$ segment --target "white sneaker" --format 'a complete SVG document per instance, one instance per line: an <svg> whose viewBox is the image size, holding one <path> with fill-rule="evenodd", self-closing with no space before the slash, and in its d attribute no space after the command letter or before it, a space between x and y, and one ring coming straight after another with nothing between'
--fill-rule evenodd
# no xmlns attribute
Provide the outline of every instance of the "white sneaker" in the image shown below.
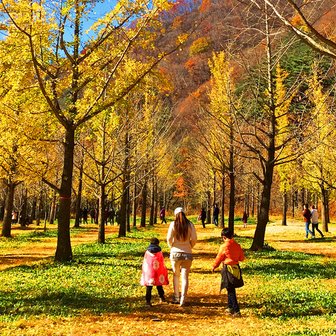
<svg viewBox="0 0 336 336"><path fill-rule="evenodd" d="M180 301L180 305L181 307L185 305L185 298L182 296L181 295Z"/></svg>

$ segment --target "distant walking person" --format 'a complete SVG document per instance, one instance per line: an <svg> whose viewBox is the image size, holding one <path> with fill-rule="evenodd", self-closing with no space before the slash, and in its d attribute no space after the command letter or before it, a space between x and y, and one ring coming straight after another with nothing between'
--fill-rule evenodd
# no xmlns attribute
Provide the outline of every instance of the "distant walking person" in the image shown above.
<svg viewBox="0 0 336 336"><path fill-rule="evenodd" d="M218 225L219 209L217 202L214 207L213 214L213 222L217 227Z"/></svg>
<svg viewBox="0 0 336 336"><path fill-rule="evenodd" d="M245 210L242 217L243 227L246 228L247 226L247 224L248 216L246 211Z"/></svg>
<svg viewBox="0 0 336 336"><path fill-rule="evenodd" d="M193 258L192 253L192 249L197 241L197 234L194 226L186 217L181 206L174 210L175 220L170 223L167 235L167 242L169 247L171 248L170 253L170 257L173 273L173 278L174 294L173 303L180 304L182 307L185 303L187 295L189 282L189 274L191 267ZM181 294L179 290L180 274L182 275Z"/></svg>
<svg viewBox="0 0 336 336"><path fill-rule="evenodd" d="M96 212L97 211L93 208L92 207L90 211L91 223L95 223Z"/></svg>
<svg viewBox="0 0 336 336"><path fill-rule="evenodd" d="M308 204L304 204L303 216L305 224L305 228L306 236L307 239L310 233L312 237L314 236L312 231L309 228L309 226L311 222L311 213L308 207Z"/></svg>
<svg viewBox="0 0 336 336"><path fill-rule="evenodd" d="M166 302L164 290L162 286L169 284L168 277L168 272L166 267L164 263L164 258L163 254L159 245L159 240L156 238L152 238L148 247L145 253L142 268L141 285L146 286L146 302L147 306L151 307L152 289L156 285L158 293L160 297L160 302Z"/></svg>
<svg viewBox="0 0 336 336"><path fill-rule="evenodd" d="M239 264L239 262L244 260L244 255L243 251L241 247L233 238L233 232L227 228L222 230L221 235L224 243L220 246L219 251L212 267L213 272L223 262L223 268L221 272L221 283L220 290L226 287L228 298L228 312L234 316L240 316L240 310L236 295L236 288L242 287L244 284L242 277L242 273Z"/></svg>
<svg viewBox="0 0 336 336"><path fill-rule="evenodd" d="M206 212L204 208L202 208L199 217L202 223L203 228L205 228Z"/></svg>
<svg viewBox="0 0 336 336"><path fill-rule="evenodd" d="M88 209L85 207L82 212L83 223L86 224L88 224Z"/></svg>
<svg viewBox="0 0 336 336"><path fill-rule="evenodd" d="M160 213L161 224L166 223L167 223L166 220L165 215L166 217L165 207L162 207Z"/></svg>
<svg viewBox="0 0 336 336"><path fill-rule="evenodd" d="M314 205L312 205L311 215L312 229L312 233L314 238L315 236L315 228L318 231L322 238L324 237L323 233L319 230L318 225L318 212Z"/></svg>
<svg viewBox="0 0 336 336"><path fill-rule="evenodd" d="M112 207L109 213L109 220L111 225L114 225L115 217L115 209Z"/></svg>

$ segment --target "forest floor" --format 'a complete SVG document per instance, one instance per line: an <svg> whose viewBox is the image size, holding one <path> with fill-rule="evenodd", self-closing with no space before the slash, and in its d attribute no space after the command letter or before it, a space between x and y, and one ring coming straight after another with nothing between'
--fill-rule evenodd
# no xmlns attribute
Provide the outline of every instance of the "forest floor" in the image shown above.
<svg viewBox="0 0 336 336"><path fill-rule="evenodd" d="M301 328L314 328L318 325L325 325L328 319L322 315L310 320L293 319L289 329L284 328L284 322L280 319L262 319L253 313L253 308L248 305L248 294L256 284L245 286L237 290L238 300L241 305L242 317L238 318L225 314L226 302L226 293L219 294L220 272L211 273L211 267L219 245L214 246L213 242L218 240L220 230L211 224L204 229L198 223L196 227L199 240L194 250L195 257L191 271L187 306L183 307L169 303L159 304L155 288L153 292L153 307L149 308L144 306L137 311L125 314L121 312L115 313L94 314L88 311L78 316L55 318L37 316L28 320L20 320L16 322L16 333L11 329L6 332L0 330L0 335L142 335L245 335L291 335L290 328L297 330ZM294 221L285 226L276 221L269 224L267 228L265 241L276 250L287 251L295 251L323 256L328 260L336 260L336 228L333 224L325 238L305 239L304 224L298 221ZM31 265L43 259L52 258L55 252L56 242L56 237L49 238L25 244L21 247L10 246L0 250L0 271L22 265ZM84 232L76 231L71 240L73 246L97 241L97 227L91 224ZM254 233L255 225L249 225L245 229L240 224L236 229L236 234L241 237L252 238ZM167 230L167 225L158 225L154 230L160 240L164 240ZM118 231L118 226L106 226L106 236L115 235ZM164 288L168 299L172 297L172 284ZM19 235L22 230L18 227L13 227L13 235ZM24 230L40 230L39 227L31 226ZM313 335L330 335L322 332ZM170 268L168 257L165 264ZM301 335L299 332L292 335ZM329 280L335 282L335 278Z"/></svg>

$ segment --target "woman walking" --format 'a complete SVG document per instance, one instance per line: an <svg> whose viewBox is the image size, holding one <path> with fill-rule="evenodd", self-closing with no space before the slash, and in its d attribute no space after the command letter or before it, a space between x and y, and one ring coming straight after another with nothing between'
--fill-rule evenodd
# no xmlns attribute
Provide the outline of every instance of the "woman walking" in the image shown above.
<svg viewBox="0 0 336 336"><path fill-rule="evenodd" d="M170 257L173 273L173 277L174 295L173 302L181 305L182 307L185 303L188 289L189 278L189 274L193 258L192 253L192 249L197 241L196 231L194 226L186 217L181 206L174 210L175 220L170 224L167 235L167 242L170 249ZM182 276L181 287L181 297L180 294L179 287L180 283L180 275Z"/></svg>

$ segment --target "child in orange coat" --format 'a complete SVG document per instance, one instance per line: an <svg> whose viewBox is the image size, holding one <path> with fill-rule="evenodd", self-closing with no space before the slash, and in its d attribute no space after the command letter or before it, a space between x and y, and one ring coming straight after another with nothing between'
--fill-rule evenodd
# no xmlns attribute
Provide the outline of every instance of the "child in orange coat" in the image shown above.
<svg viewBox="0 0 336 336"><path fill-rule="evenodd" d="M153 286L156 286L160 297L160 302L166 302L165 295L162 285L169 285L168 276L168 272L164 262L164 258L163 254L159 245L159 240L156 238L152 238L148 247L145 253L142 268L141 285L146 286L146 300L147 306L151 307L153 305L151 304L152 290Z"/></svg>
<svg viewBox="0 0 336 336"><path fill-rule="evenodd" d="M240 267L238 262L244 260L244 255L243 251L241 247L233 238L233 234L231 230L227 229L223 229L221 235L223 239L224 243L221 245L212 268L213 272L222 262L224 267L221 272L222 277L221 282L221 290L226 287L228 295L228 312L236 316L240 316L240 309L237 301L236 292L236 288L244 286Z"/></svg>

